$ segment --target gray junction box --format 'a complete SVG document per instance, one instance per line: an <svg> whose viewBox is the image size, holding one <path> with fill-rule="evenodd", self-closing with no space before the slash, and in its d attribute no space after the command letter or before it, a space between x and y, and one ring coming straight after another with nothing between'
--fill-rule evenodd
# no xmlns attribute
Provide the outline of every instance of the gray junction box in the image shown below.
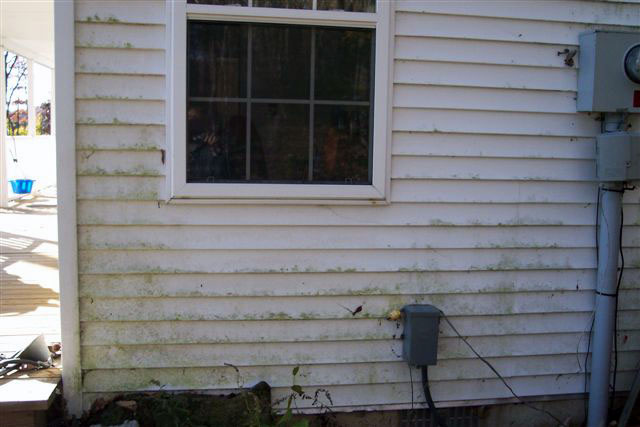
<svg viewBox="0 0 640 427"><path fill-rule="evenodd" d="M633 82L625 68L625 62L629 54L637 54L638 49L633 49L640 44L640 32L621 32L594 31L579 35L580 47L578 85L577 111L590 112L626 112L635 113L640 112L640 83Z"/></svg>
<svg viewBox="0 0 640 427"><path fill-rule="evenodd" d="M640 180L640 133L622 132L611 132L602 134L596 136L596 154L597 176L600 181L616 182L635 181Z"/></svg>
<svg viewBox="0 0 640 427"><path fill-rule="evenodd" d="M435 365L437 361L437 344L438 340L440 311L435 306L424 304L413 304L405 306L402 310L404 319L403 359L413 366L421 366Z"/></svg>

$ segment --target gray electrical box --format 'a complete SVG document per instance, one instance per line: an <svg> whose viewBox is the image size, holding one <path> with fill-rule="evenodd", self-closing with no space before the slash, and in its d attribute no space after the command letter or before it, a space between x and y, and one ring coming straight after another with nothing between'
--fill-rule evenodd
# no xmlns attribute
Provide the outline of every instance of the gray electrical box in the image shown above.
<svg viewBox="0 0 640 427"><path fill-rule="evenodd" d="M435 365L437 361L437 344L438 340L440 311L433 306L424 304L415 304L406 306L402 309L404 318L403 359L411 365L418 366L422 366Z"/></svg>
<svg viewBox="0 0 640 427"><path fill-rule="evenodd" d="M640 180L640 133L622 132L611 132L602 134L596 136L596 156L597 176L600 181L616 182L633 181Z"/></svg>
<svg viewBox="0 0 640 427"><path fill-rule="evenodd" d="M640 32L623 32L593 31L579 35L580 46L577 107L577 111L602 112L640 112L640 82L634 81L637 77L637 58L640 42Z"/></svg>

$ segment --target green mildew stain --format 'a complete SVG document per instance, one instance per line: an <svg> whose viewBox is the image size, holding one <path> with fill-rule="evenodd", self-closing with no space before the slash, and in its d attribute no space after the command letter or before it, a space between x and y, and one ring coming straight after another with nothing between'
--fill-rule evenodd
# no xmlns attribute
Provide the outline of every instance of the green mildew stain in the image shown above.
<svg viewBox="0 0 640 427"><path fill-rule="evenodd" d="M128 200L138 200L145 201L152 200L154 201L159 199L159 195L157 191L150 190L148 191L142 191L130 193L122 194L122 197Z"/></svg>
<svg viewBox="0 0 640 427"><path fill-rule="evenodd" d="M92 96L85 99L93 101L98 100L112 101L115 100L135 100L142 99L142 95L136 98L129 97L127 96L107 95L92 95Z"/></svg>
<svg viewBox="0 0 640 427"><path fill-rule="evenodd" d="M562 221L543 220L538 218L528 217L524 216L498 224L500 226L510 226L533 225L564 225L564 222Z"/></svg>
<svg viewBox="0 0 640 427"><path fill-rule="evenodd" d="M429 222L429 225L434 226L451 226L456 225L452 222L445 221L438 219L434 219Z"/></svg>
<svg viewBox="0 0 640 427"><path fill-rule="evenodd" d="M125 42L127 43L124 43L123 47L127 49L130 49L134 47L130 42Z"/></svg>
<svg viewBox="0 0 640 427"><path fill-rule="evenodd" d="M126 170L120 169L116 169L111 172L112 175L131 176L156 177L163 176L157 172L159 171L147 168L143 165L136 165Z"/></svg>
<svg viewBox="0 0 640 427"><path fill-rule="evenodd" d="M118 23L121 21L115 17L116 16L111 15L106 18L102 18L97 14L92 15L94 16L89 16L85 17L84 21L86 22L105 23L109 23L113 24Z"/></svg>
<svg viewBox="0 0 640 427"><path fill-rule="evenodd" d="M95 122L97 121L93 118L85 118L83 119L78 119L76 122L76 124L85 125L89 124L89 125L97 123Z"/></svg>
<svg viewBox="0 0 640 427"><path fill-rule="evenodd" d="M339 268L335 268L326 270L326 272L331 273L353 273L359 271L355 268L343 268L337 267Z"/></svg>
<svg viewBox="0 0 640 427"><path fill-rule="evenodd" d="M285 312L267 312L263 317L264 319L269 320L289 320L294 318L289 314Z"/></svg>
<svg viewBox="0 0 640 427"><path fill-rule="evenodd" d="M104 169L99 167L95 167L93 168L89 168L83 169L79 171L79 175L92 176L90 175L98 176L102 176L109 175L109 173Z"/></svg>
<svg viewBox="0 0 640 427"><path fill-rule="evenodd" d="M534 243L523 241L509 240L502 243L477 244L473 246L479 249L483 248L500 249L522 248L533 249L552 249L559 248L559 245L556 243L546 244Z"/></svg>
<svg viewBox="0 0 640 427"><path fill-rule="evenodd" d="M510 255L502 255L498 263L486 265L487 266L473 266L469 269L474 270L488 270L492 271L509 270L514 270L522 267L515 257Z"/></svg>
<svg viewBox="0 0 640 427"><path fill-rule="evenodd" d="M351 290L346 290L345 294L350 296L373 295L383 295L389 292L389 290L384 288L378 287L366 287L359 289ZM331 292L326 292L327 296L331 294ZM336 289L337 292L341 290Z"/></svg>

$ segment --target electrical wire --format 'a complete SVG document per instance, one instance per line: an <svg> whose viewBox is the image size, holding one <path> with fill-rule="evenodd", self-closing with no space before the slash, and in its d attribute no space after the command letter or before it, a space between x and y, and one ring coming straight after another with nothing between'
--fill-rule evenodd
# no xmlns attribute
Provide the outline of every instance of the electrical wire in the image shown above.
<svg viewBox="0 0 640 427"><path fill-rule="evenodd" d="M598 187L596 208L595 223L595 238L596 260L596 265L599 265L599 217L601 197L601 187L599 184ZM588 381L587 368L590 351L593 329L595 321L595 307L594 310L591 321L591 325L589 329L588 340L588 344L584 360L584 393L587 394ZM584 400L584 418L586 423L588 415L588 408L587 404L588 400L586 397ZM604 129L602 129L603 133Z"/></svg>
<svg viewBox="0 0 640 427"><path fill-rule="evenodd" d="M410 426L413 421L414 413L414 391L413 386L412 369L410 365L408 365L410 379L411 397L411 409L409 413L409 424Z"/></svg>
<svg viewBox="0 0 640 427"><path fill-rule="evenodd" d="M619 293L625 266L624 254L622 248L622 236L624 221L624 213L621 207L620 213L621 221L620 219L619 242L619 250L621 261L620 269L617 282L615 296L615 304L614 339L614 366L612 382L612 395L610 399L610 409L613 409L614 400L616 391L616 385L618 365L618 309ZM623 195L626 188L624 186L622 191Z"/></svg>
<svg viewBox="0 0 640 427"><path fill-rule="evenodd" d="M422 378L422 382L425 398L429 407L430 417L430 426L432 427L436 425L443 427L447 427L447 424L437 412L437 409L433 400L430 390L428 382L428 366L422 366L421 369Z"/></svg>
<svg viewBox="0 0 640 427"><path fill-rule="evenodd" d="M463 341L476 357L480 359L500 380L510 392L520 403L529 408L545 414L554 420L561 426L565 426L564 422L547 410L537 407L523 400L512 388L491 363L478 353L465 337L462 336L442 310L438 309L441 315L457 336L459 338Z"/></svg>
<svg viewBox="0 0 640 427"><path fill-rule="evenodd" d="M584 379L584 393L587 394L587 387L588 383L587 378L588 378L587 371L588 358L589 358L591 343L592 334L595 321L595 314L591 320L591 325L589 330L587 351L586 349L584 364L584 372L585 370ZM586 397L584 400L584 414L585 424L588 416L588 408L587 404L588 400Z"/></svg>

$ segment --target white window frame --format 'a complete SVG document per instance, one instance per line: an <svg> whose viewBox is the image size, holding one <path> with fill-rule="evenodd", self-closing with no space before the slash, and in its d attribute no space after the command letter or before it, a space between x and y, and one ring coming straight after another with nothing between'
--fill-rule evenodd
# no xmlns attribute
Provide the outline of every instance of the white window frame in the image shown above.
<svg viewBox="0 0 640 427"><path fill-rule="evenodd" d="M347 201L378 203L387 199L389 191L389 180L387 172L389 168L390 115L392 87L391 54L392 1L378 0L375 13L226 6L195 4L187 4L185 0L167 1L168 22L167 33L167 75L168 97L167 108L168 172L168 201L196 200L213 201L264 200L289 202L298 200L318 202ZM238 22L331 26L375 29L375 56L374 97L373 132L372 153L372 185L325 184L215 183L186 183L186 117L187 19Z"/></svg>

